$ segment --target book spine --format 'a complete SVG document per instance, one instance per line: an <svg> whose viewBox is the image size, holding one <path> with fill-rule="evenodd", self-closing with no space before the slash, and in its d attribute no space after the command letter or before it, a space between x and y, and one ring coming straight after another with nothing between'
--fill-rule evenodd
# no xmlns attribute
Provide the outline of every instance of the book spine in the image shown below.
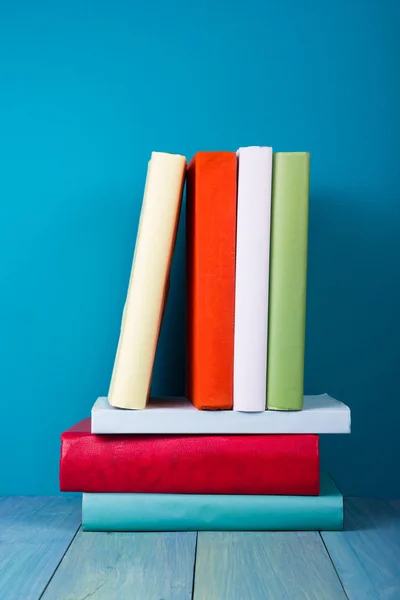
<svg viewBox="0 0 400 600"><path fill-rule="evenodd" d="M229 152L197 153L189 166L187 182L187 396L198 409L231 409L233 404L234 303L235 287L236 207L236 154Z"/></svg>
<svg viewBox="0 0 400 600"><path fill-rule="evenodd" d="M237 214L235 301L234 360L234 410L254 412L266 410L266 402L268 303L270 236L272 157L272 147L249 147L238 149L238 181Z"/></svg>
<svg viewBox="0 0 400 600"><path fill-rule="evenodd" d="M186 163L184 156L153 152L149 164L127 296L122 317L120 334L108 396L111 405L118 408L137 409L145 408L149 392L156 349L167 291L170 268L180 210Z"/></svg>
<svg viewBox="0 0 400 600"><path fill-rule="evenodd" d="M160 434L206 435L283 434L349 434L351 429L351 415L349 407L326 394L314 396L304 395L303 411L265 411L258 413L225 410L221 411L198 411L186 398L150 399L147 411L116 411L110 407L106 398L98 398L92 410L91 433L96 434Z"/></svg>
<svg viewBox="0 0 400 600"><path fill-rule="evenodd" d="M319 452L318 435L235 436L234 441L231 436L98 436L87 433L65 432L62 436L60 471L60 491L140 493L227 494L246 494L319 495Z"/></svg>
<svg viewBox="0 0 400 600"><path fill-rule="evenodd" d="M270 269L269 324L268 353L267 408L271 410L301 410L303 405L304 361L306 298L308 223L310 157L308 153L275 153L273 159L272 196L271 258Z"/></svg>
<svg viewBox="0 0 400 600"><path fill-rule="evenodd" d="M82 526L85 531L186 531L207 530L211 531L226 530L230 531L291 530L295 531L304 530L340 530L343 526L343 497L331 481L334 488L329 494L326 486L321 496L293 496L199 495L151 494L83 494L82 513Z"/></svg>

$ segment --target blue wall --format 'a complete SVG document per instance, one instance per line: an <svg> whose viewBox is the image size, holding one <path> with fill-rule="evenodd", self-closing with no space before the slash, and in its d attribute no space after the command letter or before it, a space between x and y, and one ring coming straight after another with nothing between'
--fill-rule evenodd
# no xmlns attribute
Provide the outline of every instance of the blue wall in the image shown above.
<svg viewBox="0 0 400 600"><path fill-rule="evenodd" d="M137 227L147 161L152 150L179 152L191 157L199 149L236 149L239 145L270 144L277 150L308 150L312 153L306 370L306 392L328 391L352 406L353 435L322 440L323 459L347 494L400 495L400 480L392 475L400 459L399 435L400 399L397 376L399 360L400 144L398 58L400 54L398 31L400 12L397 0L315 0L166 2L122 0L14 1L0 3L0 183L1 369L2 377L0 494L56 494L58 487L59 433L88 414L96 397L107 393ZM153 392L181 395L184 383L184 233L181 225L173 268L172 287L157 357Z"/></svg>

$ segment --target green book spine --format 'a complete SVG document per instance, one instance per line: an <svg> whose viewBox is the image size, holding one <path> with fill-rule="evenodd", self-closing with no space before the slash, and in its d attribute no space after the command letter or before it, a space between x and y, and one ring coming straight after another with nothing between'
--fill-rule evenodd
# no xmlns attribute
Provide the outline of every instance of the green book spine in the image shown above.
<svg viewBox="0 0 400 600"><path fill-rule="evenodd" d="M303 406L306 296L309 186L310 154L304 152L294 153L280 152L273 155L271 242L270 285L268 341L267 396L267 409L276 410L301 410Z"/></svg>
<svg viewBox="0 0 400 600"><path fill-rule="evenodd" d="M200 530L219 531L224 530L233 531L250 530L254 531L267 530L340 530L343 525L343 498L333 481L326 474L321 475L320 496L216 495L87 493L83 493L82 518L82 526L85 531L193 531Z"/></svg>

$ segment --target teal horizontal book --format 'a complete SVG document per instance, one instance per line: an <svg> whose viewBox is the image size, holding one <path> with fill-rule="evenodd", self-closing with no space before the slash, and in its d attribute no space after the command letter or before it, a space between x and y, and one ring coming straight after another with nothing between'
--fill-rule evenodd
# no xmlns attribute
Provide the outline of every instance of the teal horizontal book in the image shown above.
<svg viewBox="0 0 400 600"><path fill-rule="evenodd" d="M287 496L207 495L83 493L82 524L84 531L194 531L199 530L218 531L303 530L307 531L326 530L341 530L343 525L343 499L341 493L328 475L321 474L320 496Z"/></svg>

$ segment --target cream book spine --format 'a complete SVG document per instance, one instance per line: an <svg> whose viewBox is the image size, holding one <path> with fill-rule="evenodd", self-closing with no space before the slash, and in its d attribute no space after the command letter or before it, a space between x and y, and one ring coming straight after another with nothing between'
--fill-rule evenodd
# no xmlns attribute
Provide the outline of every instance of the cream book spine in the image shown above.
<svg viewBox="0 0 400 600"><path fill-rule="evenodd" d="M234 357L234 396L233 407L235 411L257 412L266 410L268 312L271 204L272 147L247 147L238 149L238 182L236 260L235 302Z"/></svg>
<svg viewBox="0 0 400 600"><path fill-rule="evenodd" d="M145 409L148 398L156 350L168 287L171 261L174 248L182 198L186 167L186 158L178 155L157 152L153 152L149 162L142 206L127 295L122 317L120 334L108 396L110 404L115 407L129 409Z"/></svg>

